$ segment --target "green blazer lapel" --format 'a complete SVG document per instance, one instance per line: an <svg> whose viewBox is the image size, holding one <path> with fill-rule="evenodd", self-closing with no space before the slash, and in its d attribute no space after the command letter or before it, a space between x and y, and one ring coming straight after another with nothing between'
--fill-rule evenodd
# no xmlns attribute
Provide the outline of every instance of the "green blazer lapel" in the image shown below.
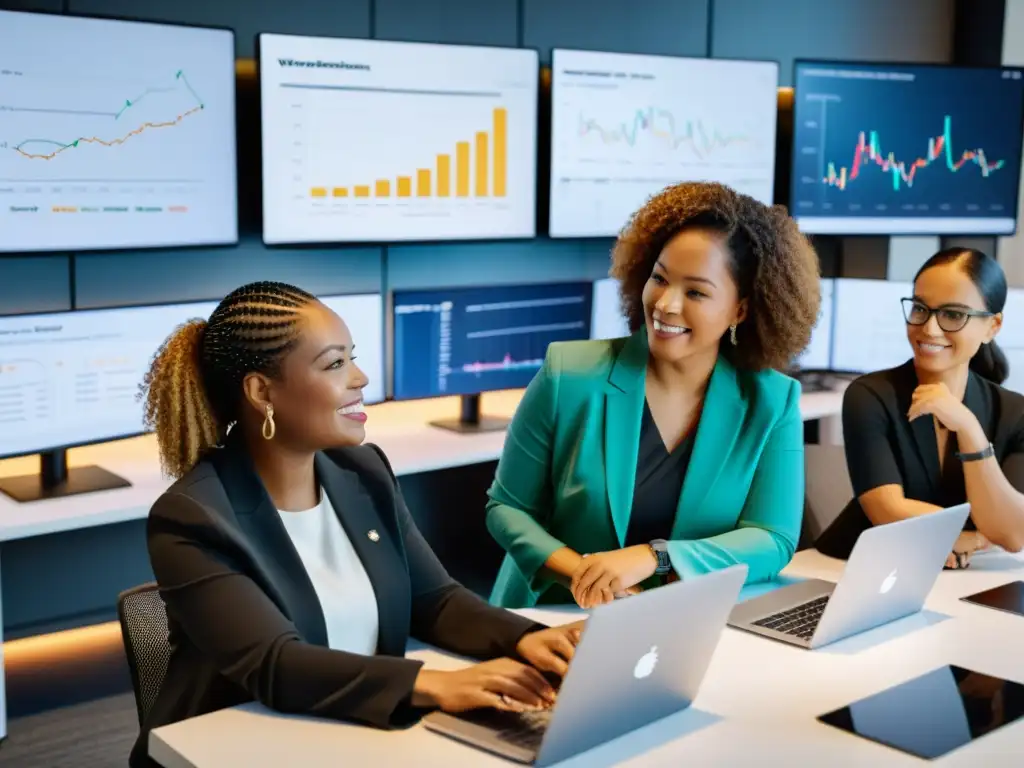
<svg viewBox="0 0 1024 768"><path fill-rule="evenodd" d="M606 402L604 446L606 482L609 506L614 527L620 547L624 544L630 518L635 481L637 457L645 396L645 381L648 351L646 328L641 328L623 342L609 375Z"/></svg>
<svg viewBox="0 0 1024 768"><path fill-rule="evenodd" d="M746 416L746 404L741 395L735 368L724 357L719 356L707 387L703 409L698 426L692 453L680 496L673 528L673 539L682 538L683 522L687 514L697 514L708 492L717 480L723 468L729 459Z"/></svg>

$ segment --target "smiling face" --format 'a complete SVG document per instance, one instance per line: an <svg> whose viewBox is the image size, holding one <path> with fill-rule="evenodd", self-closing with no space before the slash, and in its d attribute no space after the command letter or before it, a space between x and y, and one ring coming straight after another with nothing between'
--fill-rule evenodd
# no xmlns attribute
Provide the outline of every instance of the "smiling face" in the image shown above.
<svg viewBox="0 0 1024 768"><path fill-rule="evenodd" d="M732 324L743 322L747 303L741 300L730 269L731 257L723 235L709 230L693 229L681 232L666 243L643 290L643 301L651 355L664 362L679 362L696 355L717 353L720 342Z"/></svg>
<svg viewBox="0 0 1024 768"><path fill-rule="evenodd" d="M964 311L986 311L984 298L969 276L965 274L955 261L930 268L920 274L914 286L914 298L919 314L923 307L941 311L942 318L935 311L924 325L907 324L907 335L913 351L915 366L930 373L941 374L960 366L968 364L981 345L994 337L1001 324L1001 317L970 317L959 331L949 331L941 327L953 328L965 321Z"/></svg>
<svg viewBox="0 0 1024 768"><path fill-rule="evenodd" d="M275 438L291 446L305 450L318 450L359 444L364 440L366 415L363 409L362 390L368 383L368 379L355 363L354 344L346 324L333 312L319 302L313 302L299 310L301 331L297 343L281 362L280 375L272 379L263 376L246 384L273 406L276 433Z"/></svg>

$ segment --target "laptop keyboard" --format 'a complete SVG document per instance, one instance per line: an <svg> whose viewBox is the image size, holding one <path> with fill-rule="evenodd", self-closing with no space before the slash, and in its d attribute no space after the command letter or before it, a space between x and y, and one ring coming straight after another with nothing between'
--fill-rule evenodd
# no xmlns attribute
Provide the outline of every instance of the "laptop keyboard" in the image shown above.
<svg viewBox="0 0 1024 768"><path fill-rule="evenodd" d="M812 637L816 628L820 621L830 596L826 595L755 621L754 625L770 629L785 634L808 640Z"/></svg>
<svg viewBox="0 0 1024 768"><path fill-rule="evenodd" d="M460 718L492 730L499 739L523 748L538 751L551 718L551 710L544 710L516 713L493 710L476 710L461 714Z"/></svg>

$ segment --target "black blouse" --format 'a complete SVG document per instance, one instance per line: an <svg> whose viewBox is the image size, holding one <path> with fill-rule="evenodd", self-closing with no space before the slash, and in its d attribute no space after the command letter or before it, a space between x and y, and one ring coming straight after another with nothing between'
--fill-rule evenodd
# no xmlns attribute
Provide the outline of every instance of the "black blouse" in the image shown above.
<svg viewBox="0 0 1024 768"><path fill-rule="evenodd" d="M695 429L691 431L672 451L667 450L645 399L639 444L632 507L625 545L629 546L647 543L655 539L669 539L676 515L683 484L692 453Z"/></svg>
<svg viewBox="0 0 1024 768"><path fill-rule="evenodd" d="M963 470L954 453L958 450L955 432L947 440L947 454L940 468L934 420L925 416L910 423L907 416L913 393L918 385L915 369L911 360L899 367L862 376L852 383L845 392L842 413L845 450L854 497L837 519L821 535L815 545L822 554L846 559L860 533L872 524L858 502L859 496L877 487L892 484L902 485L906 498L948 508L967 501ZM971 371L969 375L963 402L977 418L993 446L996 458L1012 486L1024 493L1024 396L1005 389ZM965 528L974 528L970 518Z"/></svg>

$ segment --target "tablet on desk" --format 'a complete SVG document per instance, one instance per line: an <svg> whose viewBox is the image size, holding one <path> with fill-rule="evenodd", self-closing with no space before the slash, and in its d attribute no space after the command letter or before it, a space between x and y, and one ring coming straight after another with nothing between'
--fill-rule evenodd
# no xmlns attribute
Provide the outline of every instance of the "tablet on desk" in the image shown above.
<svg viewBox="0 0 1024 768"><path fill-rule="evenodd" d="M1020 616L1024 616L1024 582L1019 580L1005 584L971 595L961 598L963 601L973 603Z"/></svg>
<svg viewBox="0 0 1024 768"><path fill-rule="evenodd" d="M819 717L821 722L921 758L934 759L966 745L1024 716L1024 685L983 674L957 666L945 666Z"/></svg>

